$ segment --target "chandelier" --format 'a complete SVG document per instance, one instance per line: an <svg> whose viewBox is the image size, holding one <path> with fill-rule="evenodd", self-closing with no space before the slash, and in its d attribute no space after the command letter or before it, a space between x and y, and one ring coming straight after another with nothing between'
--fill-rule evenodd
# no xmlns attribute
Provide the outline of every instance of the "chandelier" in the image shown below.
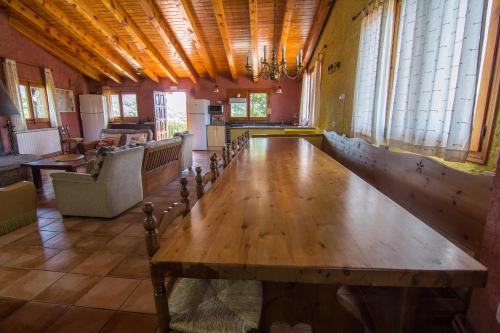
<svg viewBox="0 0 500 333"><path fill-rule="evenodd" d="M296 79L298 76L302 68L303 56L303 50L301 49L296 55L296 67L295 71L290 71L287 69L286 52L286 45L282 44L282 57L281 62L278 62L278 54L275 43L276 29L276 4L274 1L274 18L273 41L273 47L270 62L267 59L267 45L263 45L263 56L260 61L260 69L255 77L253 74L253 68L250 63L250 59L252 55L251 50L249 51L245 68L249 76L250 76L254 79L260 78L265 80L269 79L273 81L278 81L282 78Z"/></svg>

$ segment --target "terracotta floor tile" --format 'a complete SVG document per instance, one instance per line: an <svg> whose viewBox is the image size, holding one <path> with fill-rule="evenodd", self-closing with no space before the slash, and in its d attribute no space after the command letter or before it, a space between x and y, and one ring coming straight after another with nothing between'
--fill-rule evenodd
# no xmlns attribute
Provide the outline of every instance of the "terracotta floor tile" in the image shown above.
<svg viewBox="0 0 500 333"><path fill-rule="evenodd" d="M124 259L125 255L106 251L100 251L94 253L73 269L71 272L75 273L79 273L95 275L104 275L111 271L120 261Z"/></svg>
<svg viewBox="0 0 500 333"><path fill-rule="evenodd" d="M129 255L112 270L108 275L118 277L131 278L144 279L149 277L149 261L146 256L136 255Z"/></svg>
<svg viewBox="0 0 500 333"><path fill-rule="evenodd" d="M26 303L26 302L27 301L10 298L0 298L0 320L8 316Z"/></svg>
<svg viewBox="0 0 500 333"><path fill-rule="evenodd" d="M56 222L60 222L62 220L58 219L50 219L39 217L36 222L38 225L39 229L40 229L48 225Z"/></svg>
<svg viewBox="0 0 500 333"><path fill-rule="evenodd" d="M154 302L153 289L152 284L150 280L142 280L139 285L127 299L124 303L120 308L120 310L125 311L135 312L156 314L156 311Z"/></svg>
<svg viewBox="0 0 500 333"><path fill-rule="evenodd" d="M41 271L33 270L28 273L24 275L0 290L0 296L6 297L10 297L20 299L30 300L60 278L64 274L57 272Z"/></svg>
<svg viewBox="0 0 500 333"><path fill-rule="evenodd" d="M3 265L8 267L25 268L35 268L41 265L54 256L62 250L57 249L53 249L40 247L27 247L22 249L21 247L22 251L19 256L11 260L5 262Z"/></svg>
<svg viewBox="0 0 500 333"><path fill-rule="evenodd" d="M29 273L29 270L13 268L4 267L0 267L0 288L4 288L26 274Z"/></svg>
<svg viewBox="0 0 500 333"><path fill-rule="evenodd" d="M95 333L100 332L100 330L109 320L113 316L114 312L109 310L85 308L73 306L60 317L47 331L47 333L65 333L69 332L74 333Z"/></svg>
<svg viewBox="0 0 500 333"><path fill-rule="evenodd" d="M138 223L136 224L132 224L119 235L124 236L133 236L140 237L140 236L144 237L144 228L142 224Z"/></svg>
<svg viewBox="0 0 500 333"><path fill-rule="evenodd" d="M82 262L92 254L91 252L85 252L69 250L63 250L57 254L37 267L37 269L62 272L68 272Z"/></svg>
<svg viewBox="0 0 500 333"><path fill-rule="evenodd" d="M17 258L23 254L24 253L24 249L19 247L5 246L0 249L0 265L2 265Z"/></svg>
<svg viewBox="0 0 500 333"><path fill-rule="evenodd" d="M88 233L94 232L105 224L108 221L98 221L100 222L94 221L86 221L84 220L79 223L70 229L73 231L87 232Z"/></svg>
<svg viewBox="0 0 500 333"><path fill-rule="evenodd" d="M10 244L15 241L32 232L34 230L33 229L25 227L18 229L10 232L4 235L0 236L0 246L7 245L5 244Z"/></svg>
<svg viewBox="0 0 500 333"><path fill-rule="evenodd" d="M136 249L141 242L145 242L144 237L139 237L125 236L119 235L115 237L110 241L106 244L105 249L113 252L124 253L129 253Z"/></svg>
<svg viewBox="0 0 500 333"><path fill-rule="evenodd" d="M59 219L63 217L62 216L58 210L54 208L47 208L43 209L42 207L41 211L40 209L37 209L37 215L38 217L47 218Z"/></svg>
<svg viewBox="0 0 500 333"><path fill-rule="evenodd" d="M70 249L77 242L81 239L86 236L86 234L82 232L75 232L69 231L71 232L67 232L61 233L44 243L44 247L59 249Z"/></svg>
<svg viewBox="0 0 500 333"><path fill-rule="evenodd" d="M144 217L144 216L142 212L138 213L133 213L127 212L124 214L122 214L116 217L111 220L112 222L131 223L135 223L139 222L140 225L142 221Z"/></svg>
<svg viewBox="0 0 500 333"><path fill-rule="evenodd" d="M37 231L30 233L14 242L8 245L13 246L29 246L36 245L41 246L43 245L45 241L47 241L60 233L57 232L47 231Z"/></svg>
<svg viewBox="0 0 500 333"><path fill-rule="evenodd" d="M103 329L101 333L139 333L137 332L146 333L151 333L155 332L158 325L156 315L152 315L132 313L122 312L117 312L108 322Z"/></svg>
<svg viewBox="0 0 500 333"><path fill-rule="evenodd" d="M126 223L111 221L106 221L104 225L103 225L94 232L98 234L113 235L117 235L124 231L127 227L129 227L130 223Z"/></svg>
<svg viewBox="0 0 500 333"><path fill-rule="evenodd" d="M67 307L68 306L54 304L35 302L28 302L11 314L2 320L0 320L0 332L5 333L31 333L46 332L47 328L60 316L63 314Z"/></svg>
<svg viewBox="0 0 500 333"><path fill-rule="evenodd" d="M101 235L91 234L87 234L86 236L81 239L77 242L75 244L72 249L80 250L84 250L91 251L98 250L104 248L107 243L114 237L112 236Z"/></svg>
<svg viewBox="0 0 500 333"><path fill-rule="evenodd" d="M79 220L71 221L53 220L54 222L41 227L42 230L51 231L55 231L59 232L68 231L75 226L80 222Z"/></svg>
<svg viewBox="0 0 500 333"><path fill-rule="evenodd" d="M82 297L85 293L95 285L99 279L99 277L95 276L79 274L74 274L68 273L55 282L50 286L35 297L35 300L38 300L52 303L67 304L72 304Z"/></svg>
<svg viewBox="0 0 500 333"><path fill-rule="evenodd" d="M75 305L81 306L110 309L118 309L137 286L140 280L106 277L101 280L80 299Z"/></svg>

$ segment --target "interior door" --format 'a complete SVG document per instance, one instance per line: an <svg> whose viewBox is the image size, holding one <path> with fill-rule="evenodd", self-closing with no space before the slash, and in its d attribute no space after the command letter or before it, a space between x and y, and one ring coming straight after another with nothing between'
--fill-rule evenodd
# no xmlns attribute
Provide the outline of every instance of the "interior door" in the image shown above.
<svg viewBox="0 0 500 333"><path fill-rule="evenodd" d="M165 92L158 91L154 91L154 107L155 119L156 135L155 140L162 140L167 139L168 135L167 126L167 100Z"/></svg>

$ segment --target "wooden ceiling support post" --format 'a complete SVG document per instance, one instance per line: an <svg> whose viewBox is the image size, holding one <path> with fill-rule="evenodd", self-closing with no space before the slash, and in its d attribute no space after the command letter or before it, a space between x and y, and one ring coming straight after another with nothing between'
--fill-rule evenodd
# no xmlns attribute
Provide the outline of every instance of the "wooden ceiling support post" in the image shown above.
<svg viewBox="0 0 500 333"><path fill-rule="evenodd" d="M214 12L218 25L221 36L226 54L227 59L230 70L231 76L234 81L237 80L237 73L233 55L231 44L229 36L225 14L223 5L222 0L212 0Z"/></svg>

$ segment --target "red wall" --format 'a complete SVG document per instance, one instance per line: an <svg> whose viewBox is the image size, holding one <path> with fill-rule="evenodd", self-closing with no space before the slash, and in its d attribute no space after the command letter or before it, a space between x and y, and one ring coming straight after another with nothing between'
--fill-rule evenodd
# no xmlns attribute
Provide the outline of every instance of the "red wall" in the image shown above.
<svg viewBox="0 0 500 333"><path fill-rule="evenodd" d="M43 67L49 68L53 70L53 77L56 88L71 89L77 97L80 94L87 93L87 82L83 75L51 55L27 39L15 30L9 26L7 14L0 8L0 57L14 59L17 63L18 76L20 80L29 80L33 81L44 82ZM79 117L75 111L71 113L61 113L62 123L69 126L72 136L81 136ZM8 146L7 134L4 128L5 123L5 119L0 116L0 133L4 144L4 148ZM5 84L3 73L3 64L0 68L0 78ZM76 98L76 107L78 111L78 99ZM29 125L30 129L35 126Z"/></svg>
<svg viewBox="0 0 500 333"><path fill-rule="evenodd" d="M187 79L179 79L179 83L175 86L177 90L186 90L189 98L209 99L214 104L218 101L227 102L227 89L271 89L270 101L272 112L269 121L278 122L283 121L293 121L294 114L300 112L300 105L301 83L295 80L285 80L280 83L283 90L282 94L275 94L276 84L268 80L255 83L250 79L246 77L239 77L236 82L224 77L217 77L217 84L219 87L219 93L212 93L215 85L212 81L205 79L199 79L197 84L193 84L191 80ZM144 79L144 81L137 83L127 80L121 84L117 84L113 82L95 83L91 84L89 89L91 93L101 93L101 86L106 85L122 91L135 92L138 94L138 103L140 118L153 118L153 91L157 90L162 91L169 91L173 85L169 79L161 79L158 84L148 79ZM225 113L227 117L227 108L225 105Z"/></svg>
<svg viewBox="0 0 500 333"><path fill-rule="evenodd" d="M479 259L488 269L488 279L486 288L477 289L474 291L468 315L468 319L472 324L477 333L491 333L500 332L500 325L496 320L495 315L500 299L500 171L495 175L493 186L492 201L485 228L484 235L484 239ZM497 164L497 170L500 170L500 158Z"/></svg>

